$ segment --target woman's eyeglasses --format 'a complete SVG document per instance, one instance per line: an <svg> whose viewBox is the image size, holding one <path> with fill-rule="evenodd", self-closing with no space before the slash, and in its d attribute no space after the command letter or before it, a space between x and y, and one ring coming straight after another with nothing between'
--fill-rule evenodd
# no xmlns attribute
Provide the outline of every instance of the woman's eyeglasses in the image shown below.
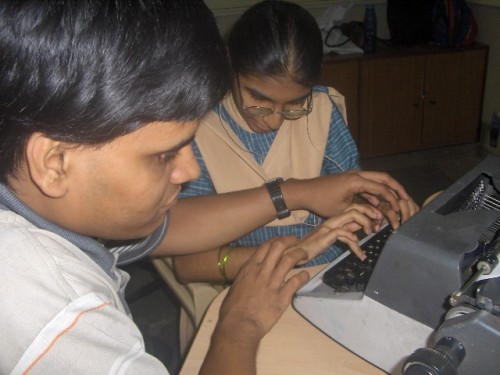
<svg viewBox="0 0 500 375"><path fill-rule="evenodd" d="M285 108L281 111L275 111L272 107L252 106L246 106L244 105L240 87L238 79L237 85L242 109L248 113L253 116L267 116L273 114L277 114L281 115L286 119L291 120L295 120L309 114L312 110L312 91L308 96L306 100L306 108Z"/></svg>

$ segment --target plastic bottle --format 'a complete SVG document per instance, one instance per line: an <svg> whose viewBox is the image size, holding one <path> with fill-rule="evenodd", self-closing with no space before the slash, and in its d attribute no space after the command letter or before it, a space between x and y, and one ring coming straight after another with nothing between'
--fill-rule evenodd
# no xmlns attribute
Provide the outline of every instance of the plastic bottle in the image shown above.
<svg viewBox="0 0 500 375"><path fill-rule="evenodd" d="M377 24L377 21L374 4L366 4L365 8L364 23L364 34L363 49L365 53L374 53L376 49Z"/></svg>

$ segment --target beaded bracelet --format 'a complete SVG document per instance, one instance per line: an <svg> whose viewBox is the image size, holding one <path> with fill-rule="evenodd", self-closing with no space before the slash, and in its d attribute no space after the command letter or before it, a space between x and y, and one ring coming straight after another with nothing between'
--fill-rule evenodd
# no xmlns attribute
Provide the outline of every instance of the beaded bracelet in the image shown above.
<svg viewBox="0 0 500 375"><path fill-rule="evenodd" d="M228 251L227 252L221 260L221 257L222 251L225 246L221 246L218 251L218 259L217 266L220 273L223 279L225 285L227 285L229 282L226 272L225 268L228 263L230 254L233 249L233 247L229 247Z"/></svg>

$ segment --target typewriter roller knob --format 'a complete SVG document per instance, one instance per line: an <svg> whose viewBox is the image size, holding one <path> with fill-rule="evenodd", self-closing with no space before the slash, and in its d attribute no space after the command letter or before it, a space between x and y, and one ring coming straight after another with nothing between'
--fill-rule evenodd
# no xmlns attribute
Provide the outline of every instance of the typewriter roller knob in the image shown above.
<svg viewBox="0 0 500 375"><path fill-rule="evenodd" d="M434 348L421 348L412 353L404 363L403 370L403 375L458 375L458 367L465 356L465 348L459 341L452 337L443 337L438 342Z"/></svg>
<svg viewBox="0 0 500 375"><path fill-rule="evenodd" d="M489 275L498 264L499 263L497 255L491 252L486 254L485 255L485 256L480 259L477 264L477 268L482 270L484 275Z"/></svg>

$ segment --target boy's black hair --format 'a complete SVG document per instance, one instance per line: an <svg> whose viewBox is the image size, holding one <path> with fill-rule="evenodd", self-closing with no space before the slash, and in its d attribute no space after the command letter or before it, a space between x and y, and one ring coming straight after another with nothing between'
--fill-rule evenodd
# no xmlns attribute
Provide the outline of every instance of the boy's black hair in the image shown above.
<svg viewBox="0 0 500 375"><path fill-rule="evenodd" d="M7 176L15 173L22 157L27 139L34 132L40 132L54 139L86 145L101 145L154 121L187 121L203 117L223 96L229 87L228 66L225 48L213 16L202 0L45 0L0 0L0 181L6 184Z"/></svg>
<svg viewBox="0 0 500 375"><path fill-rule="evenodd" d="M292 78L295 82L308 86L316 84L320 75L323 53L322 36L317 22L309 12L297 4L284 1L262 1L248 9L236 22L229 35L228 46L232 68L235 74L255 74L267 76L279 76Z"/></svg>

